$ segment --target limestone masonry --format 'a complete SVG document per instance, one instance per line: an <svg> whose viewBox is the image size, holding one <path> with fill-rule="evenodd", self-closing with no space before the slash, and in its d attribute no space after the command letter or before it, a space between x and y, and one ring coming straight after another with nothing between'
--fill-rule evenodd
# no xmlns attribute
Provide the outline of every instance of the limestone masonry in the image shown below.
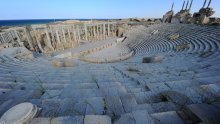
<svg viewBox="0 0 220 124"><path fill-rule="evenodd" d="M172 9L164 15L163 19L129 19L102 21L93 20L91 21L70 21L40 25L36 25L2 28L0 30L0 124L220 124L220 31L220 27L208 17L213 10L209 7L211 0L205 9L205 2L202 10L192 16L189 12L193 2L188 1L186 7L184 3L181 11L175 15ZM204 23L207 17L209 21Z"/></svg>

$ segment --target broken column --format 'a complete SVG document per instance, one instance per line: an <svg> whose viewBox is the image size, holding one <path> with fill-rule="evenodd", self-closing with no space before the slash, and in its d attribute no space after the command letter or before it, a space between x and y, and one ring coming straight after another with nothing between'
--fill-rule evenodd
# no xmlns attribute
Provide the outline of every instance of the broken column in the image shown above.
<svg viewBox="0 0 220 124"><path fill-rule="evenodd" d="M56 35L58 44L57 42L57 46L60 47L59 45L61 45L61 47L63 51L64 49L64 48L63 44L61 44L61 40L60 39L58 30L56 30Z"/></svg>
<svg viewBox="0 0 220 124"><path fill-rule="evenodd" d="M22 124L31 122L32 120L37 114L40 110L40 109L36 107L38 106L31 104L33 103L23 103L19 104L13 107L3 114L3 115L0 119L0 124Z"/></svg>
<svg viewBox="0 0 220 124"><path fill-rule="evenodd" d="M65 32L62 26L62 31L63 37L65 44L67 41L65 36Z"/></svg>
<svg viewBox="0 0 220 124"><path fill-rule="evenodd" d="M54 51L54 49L51 43L50 37L48 31L48 29L45 29L45 31L47 38L47 43L48 47Z"/></svg>
<svg viewBox="0 0 220 124"><path fill-rule="evenodd" d="M106 31L105 22L103 25L103 40L107 39L106 38Z"/></svg>
<svg viewBox="0 0 220 124"><path fill-rule="evenodd" d="M22 43L17 31L15 29L14 32L17 38L17 40L19 44L19 46L23 47L23 43Z"/></svg>
<svg viewBox="0 0 220 124"><path fill-rule="evenodd" d="M38 47L43 53L44 51L41 44L39 40L39 32L35 30L34 32L35 38L37 42Z"/></svg>
<svg viewBox="0 0 220 124"><path fill-rule="evenodd" d="M26 35L27 39L30 49L30 50L34 50L33 39L32 39L30 31L31 31L31 27L26 26L26 29L25 27L24 31Z"/></svg>
<svg viewBox="0 0 220 124"><path fill-rule="evenodd" d="M85 23L84 27L85 33L85 40L89 41L88 40L88 34L87 29L87 25Z"/></svg>

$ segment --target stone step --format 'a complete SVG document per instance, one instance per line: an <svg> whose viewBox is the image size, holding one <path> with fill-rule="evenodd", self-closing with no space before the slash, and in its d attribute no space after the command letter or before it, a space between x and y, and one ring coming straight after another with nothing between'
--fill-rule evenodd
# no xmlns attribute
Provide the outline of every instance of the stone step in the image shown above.
<svg viewBox="0 0 220 124"><path fill-rule="evenodd" d="M167 81L165 84L173 90L177 90L177 91L187 87L197 86L200 85L199 82L191 80L181 80L179 81Z"/></svg>
<svg viewBox="0 0 220 124"><path fill-rule="evenodd" d="M192 87L188 87L184 90L179 90L179 94L180 93L187 97L188 99L189 97L189 100L193 103L202 103L203 101L203 96L202 95L198 93L198 89L199 88L195 87L190 88Z"/></svg>
<svg viewBox="0 0 220 124"><path fill-rule="evenodd" d="M0 88L0 95L4 94L11 91L13 89Z"/></svg>
<svg viewBox="0 0 220 124"><path fill-rule="evenodd" d="M219 74L218 76L212 76L200 78L198 78L195 80L201 83L199 84L205 84L203 85L208 84L214 84L219 82L220 78Z"/></svg>
<svg viewBox="0 0 220 124"><path fill-rule="evenodd" d="M193 103L190 98L186 96L187 95L181 93L177 91L166 91L168 92L164 92L160 94L162 101L168 101L174 103L177 108L180 109L186 105L191 104Z"/></svg>
<svg viewBox="0 0 220 124"><path fill-rule="evenodd" d="M41 97L40 99L52 99L59 98L60 94L61 94L61 90L47 90L43 91L44 93Z"/></svg>
<svg viewBox="0 0 220 124"><path fill-rule="evenodd" d="M135 110L137 111L133 111L130 113L122 114L118 120L115 120L114 124L154 124L154 119L150 116L146 110Z"/></svg>
<svg viewBox="0 0 220 124"><path fill-rule="evenodd" d="M195 76L196 78L203 77L217 76L220 76L218 75L220 71L218 69L217 71L215 70L212 71L208 71L201 73L196 74Z"/></svg>
<svg viewBox="0 0 220 124"><path fill-rule="evenodd" d="M35 118L29 123L32 124L84 124L83 121L84 117L82 116L77 116L71 117L73 116L69 117L71 116L65 116L65 117L49 118Z"/></svg>
<svg viewBox="0 0 220 124"><path fill-rule="evenodd" d="M218 85L214 84L209 84L207 85L202 85L199 87L198 88L197 92L203 97L203 101L211 103L214 102L220 102L220 87Z"/></svg>
<svg viewBox="0 0 220 124"><path fill-rule="evenodd" d="M112 124L111 119L109 116L101 115L86 115L84 119L84 124Z"/></svg>
<svg viewBox="0 0 220 124"><path fill-rule="evenodd" d="M220 109L217 107L213 105L207 104L194 104L190 105L187 105L185 109L184 110L184 111L194 122L195 123L203 122L206 123L219 124L220 123L220 119L219 117L220 113Z"/></svg>
<svg viewBox="0 0 220 124"><path fill-rule="evenodd" d="M128 113L132 111L132 106L137 105L137 104L136 100L134 96L129 94L129 95L122 96L121 99L122 104L124 109L126 113Z"/></svg>
<svg viewBox="0 0 220 124"><path fill-rule="evenodd" d="M46 100L42 100L40 104L40 108L42 108L42 112L39 115L39 117L54 117L65 116L69 116L84 115L85 113L86 106L83 102L77 101L73 99L44 99ZM81 109L82 108L77 108L77 103L82 103L82 104L83 108ZM76 110L77 109L79 110Z"/></svg>
<svg viewBox="0 0 220 124"><path fill-rule="evenodd" d="M117 86L113 86L107 87L109 86L104 87L100 87L100 92L105 96L117 96L115 97L123 96L127 94L127 91L125 87L121 85L115 85Z"/></svg>
<svg viewBox="0 0 220 124"><path fill-rule="evenodd" d="M23 101L23 102L29 99L39 99L42 95L42 93L38 90L14 90L10 91L6 93L1 95L0 98L0 104L9 99L12 99L16 101Z"/></svg>
<svg viewBox="0 0 220 124"><path fill-rule="evenodd" d="M147 85L148 87L152 92L159 93L161 92L170 90L170 88L163 83L148 83Z"/></svg>
<svg viewBox="0 0 220 124"><path fill-rule="evenodd" d="M121 115L119 119L118 120L113 123L115 124L136 124L135 121L134 117L133 117L132 113L127 113L122 115Z"/></svg>
<svg viewBox="0 0 220 124"><path fill-rule="evenodd" d="M146 91L144 88L130 88L129 87L128 92L133 93L143 92Z"/></svg>
<svg viewBox="0 0 220 124"><path fill-rule="evenodd" d="M174 103L170 102L158 102L160 103L155 103L151 104L152 107L154 111L154 113L164 112L171 111L177 111L178 109L175 105Z"/></svg>
<svg viewBox="0 0 220 124"><path fill-rule="evenodd" d="M60 84L52 83L54 84L50 83L52 84L47 83L43 83L42 86L43 87L47 90L60 90L64 88L65 87L67 87L71 85L69 84Z"/></svg>
<svg viewBox="0 0 220 124"><path fill-rule="evenodd" d="M104 104L104 108L107 107L107 114L111 116L111 117L114 116L119 116L125 113L125 111L122 104L120 97L114 96L106 96L106 98Z"/></svg>
<svg viewBox="0 0 220 124"><path fill-rule="evenodd" d="M63 89L61 93L60 98L75 98L77 99L82 98L97 97L102 97L102 96L101 92L97 89L77 89L73 90L71 87L67 87Z"/></svg>
<svg viewBox="0 0 220 124"><path fill-rule="evenodd" d="M162 102L163 101L161 96L160 93L156 93L151 91L147 91L145 92L141 92L132 94L134 95L136 100L138 104L151 103L155 103Z"/></svg>
<svg viewBox="0 0 220 124"><path fill-rule="evenodd" d="M104 102L104 98L102 97L91 97L93 98L89 98L84 101L87 105L86 108L86 115L102 115L106 113L105 111L107 110L106 106L107 107Z"/></svg>
<svg viewBox="0 0 220 124"><path fill-rule="evenodd" d="M155 122L155 124L184 124L184 120L181 118L179 116L175 111L167 111L169 112L164 112L151 114L151 115Z"/></svg>
<svg viewBox="0 0 220 124"><path fill-rule="evenodd" d="M98 84L100 88L111 87L118 87L122 86L122 83L120 82L99 82Z"/></svg>
<svg viewBox="0 0 220 124"><path fill-rule="evenodd" d="M28 90L26 89L31 90L41 90L42 88L46 90L46 87L44 87L44 84L40 83L36 83L29 81L31 82L7 82L0 84L0 87L4 87L9 89L18 90Z"/></svg>
<svg viewBox="0 0 220 124"><path fill-rule="evenodd" d="M136 104L138 105L133 105L132 107L132 111L144 110L151 114L152 113L154 113L154 109L152 108L151 104Z"/></svg>
<svg viewBox="0 0 220 124"><path fill-rule="evenodd" d="M98 88L96 83L76 83L74 84L67 84L64 88L78 89L97 89Z"/></svg>
<svg viewBox="0 0 220 124"><path fill-rule="evenodd" d="M135 122L135 124L154 124L154 122L153 118L149 115L147 111L143 110L140 110L136 111L132 111L132 114L134 118Z"/></svg>

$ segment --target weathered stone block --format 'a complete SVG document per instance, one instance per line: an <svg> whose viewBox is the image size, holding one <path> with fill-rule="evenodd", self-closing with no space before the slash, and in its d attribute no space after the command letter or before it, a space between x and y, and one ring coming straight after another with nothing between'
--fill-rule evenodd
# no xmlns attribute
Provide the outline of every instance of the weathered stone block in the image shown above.
<svg viewBox="0 0 220 124"><path fill-rule="evenodd" d="M161 63L163 59L163 57L159 56L156 56L152 57L144 57L142 61L142 63Z"/></svg>

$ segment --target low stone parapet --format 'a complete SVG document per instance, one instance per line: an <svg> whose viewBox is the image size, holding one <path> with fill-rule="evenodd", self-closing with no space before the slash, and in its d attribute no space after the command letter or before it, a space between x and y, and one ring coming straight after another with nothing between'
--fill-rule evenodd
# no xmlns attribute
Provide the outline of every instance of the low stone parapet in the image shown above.
<svg viewBox="0 0 220 124"><path fill-rule="evenodd" d="M80 57L81 62L82 61L94 63L111 63L121 61L128 59L134 55L135 53L136 52L132 51L131 52L123 56L113 57L100 58L96 58L84 57Z"/></svg>
<svg viewBox="0 0 220 124"><path fill-rule="evenodd" d="M72 60L66 60L56 59L58 60L53 60L52 63L53 66L56 67L72 67L76 66L76 63Z"/></svg>

